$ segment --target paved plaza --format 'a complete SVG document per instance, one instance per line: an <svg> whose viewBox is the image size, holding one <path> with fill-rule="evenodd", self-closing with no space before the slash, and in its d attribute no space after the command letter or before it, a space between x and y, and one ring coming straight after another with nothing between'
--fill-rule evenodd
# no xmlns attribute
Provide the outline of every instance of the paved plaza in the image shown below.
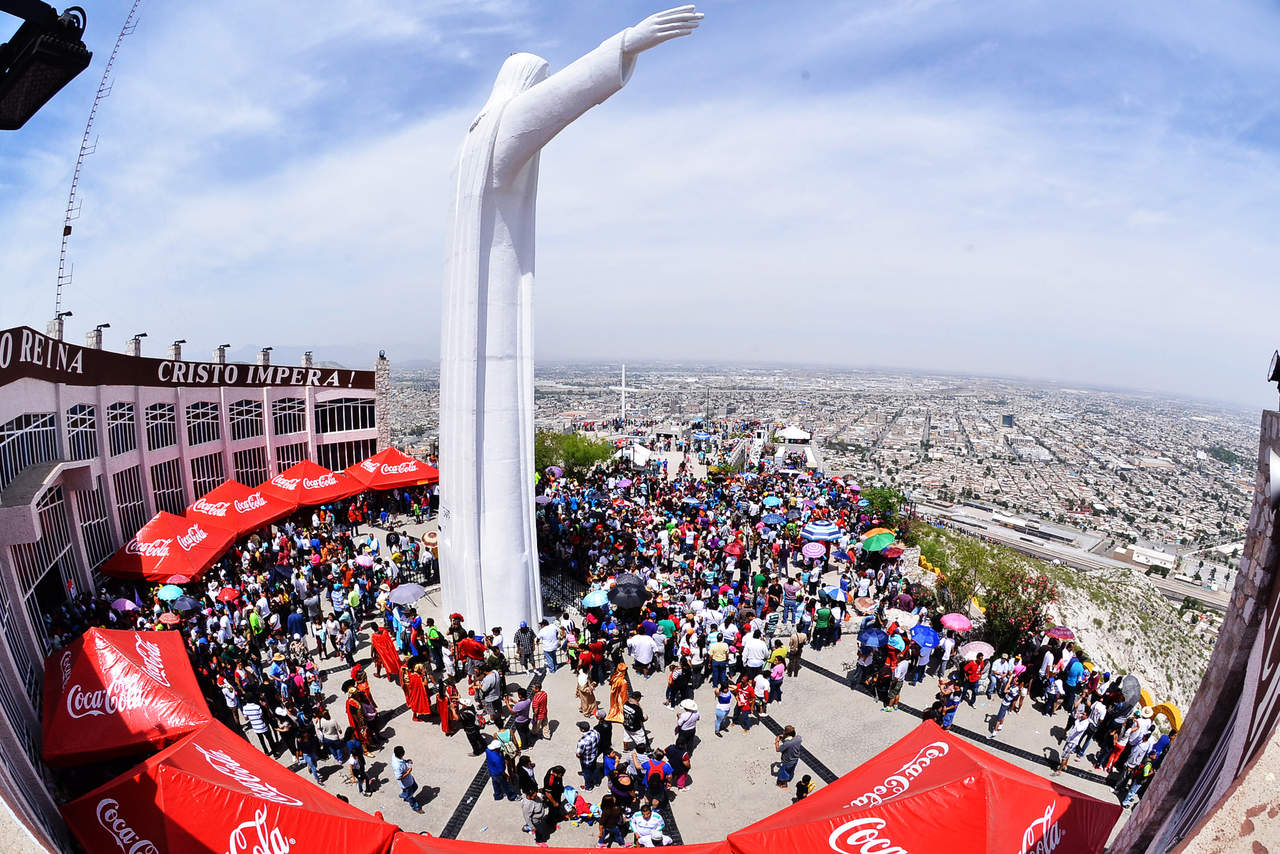
<svg viewBox="0 0 1280 854"><path fill-rule="evenodd" d="M761 724L745 732L736 726L722 738L713 737L714 699L709 682L694 693L702 715L687 788L673 791L666 817L668 835L687 843L712 841L789 805L794 791L775 788L774 734L787 724L794 725L806 749L796 775L810 774L819 786L847 773L916 727L937 693L936 678L904 688L898 712L882 713L880 702L865 693L850 691L845 681L856 654L856 640L847 634L841 643L815 652L806 648L801 673L783 683L784 701L772 704ZM321 764L324 788L369 811L380 810L386 819L406 830L494 843L532 844L532 836L522 832L521 804L495 800L482 757L473 756L466 738L460 731L446 738L437 722L413 722L397 684L371 677L371 689L387 723L387 745L368 758L370 778L378 781L371 797L363 798L332 759ZM999 710L998 701L979 698L975 707L961 705L953 732L1018 765L1048 777L1058 757L1058 737L1067 715L1062 711L1051 721L1028 702L1019 714L1010 714L998 739L986 739L989 717ZM540 778L554 764L567 768L566 784L580 785L581 778L574 752L579 716L575 676L566 666L546 677L552 737L527 749ZM663 704L666 676L640 677L632 673L634 689L641 691L653 742L662 748L674 742L674 712ZM394 745L404 745L422 791L423 814L416 814L402 801L388 768ZM1057 782L1111 802L1117 798L1088 762L1077 761ZM331 713L345 722L345 714L337 700L349 670L339 658L321 661ZM550 839L551 846L594 846L597 827L563 822ZM442 622L437 589L420 602L420 612ZM529 674L516 671L507 678L509 687L528 685ZM368 665L370 654L366 633L356 659ZM596 689L602 706L608 707L608 686ZM614 726L614 747L623 743L621 725ZM594 804L606 789L599 788L585 796ZM429 527L413 525L408 530L416 536ZM515 627L503 627L509 644Z"/></svg>

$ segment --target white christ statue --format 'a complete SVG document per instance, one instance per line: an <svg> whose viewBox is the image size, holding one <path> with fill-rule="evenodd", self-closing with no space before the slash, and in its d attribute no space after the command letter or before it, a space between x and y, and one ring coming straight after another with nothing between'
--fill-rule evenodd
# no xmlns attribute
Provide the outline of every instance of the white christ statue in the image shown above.
<svg viewBox="0 0 1280 854"><path fill-rule="evenodd" d="M519 621L542 617L534 509L533 298L536 193L540 149L572 121L622 88L629 78L639 53L694 30L703 16L690 5L658 13L612 37L558 73L548 76L546 60L527 53L513 53L503 64L487 102L469 128L458 158L445 274L440 377L440 558L443 599L447 612L459 612L481 632L496 625L513 631Z"/></svg>

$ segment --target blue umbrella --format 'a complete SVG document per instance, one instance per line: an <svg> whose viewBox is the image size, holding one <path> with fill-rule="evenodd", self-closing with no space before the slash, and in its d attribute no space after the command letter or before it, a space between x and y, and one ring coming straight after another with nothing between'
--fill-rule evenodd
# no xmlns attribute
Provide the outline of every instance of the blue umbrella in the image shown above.
<svg viewBox="0 0 1280 854"><path fill-rule="evenodd" d="M763 522L768 525L777 525L786 522L785 517L775 513L770 513L762 517Z"/></svg>
<svg viewBox="0 0 1280 854"><path fill-rule="evenodd" d="M905 650L906 645L900 634L895 634L889 638L888 643L889 646L900 651Z"/></svg>
<svg viewBox="0 0 1280 854"><path fill-rule="evenodd" d="M832 554L833 559L853 563L853 558L846 552L841 550L837 550Z"/></svg>
<svg viewBox="0 0 1280 854"><path fill-rule="evenodd" d="M690 497L683 499L683 503L688 506L697 507L702 508L702 503L696 499Z"/></svg>
<svg viewBox="0 0 1280 854"><path fill-rule="evenodd" d="M782 500L775 496L769 496L764 498L762 502L763 506L771 508L780 506L782 504Z"/></svg>
<svg viewBox="0 0 1280 854"><path fill-rule="evenodd" d="M888 640L888 636L882 629L876 628L872 628L860 632L858 636L858 641L862 645L874 648L878 648L885 645Z"/></svg>
<svg viewBox="0 0 1280 854"><path fill-rule="evenodd" d="M913 640L923 648L935 648L940 644L940 639L938 633L930 627L919 623L908 631Z"/></svg>
<svg viewBox="0 0 1280 854"><path fill-rule="evenodd" d="M863 507L869 506L870 504L869 500L864 498L858 501L858 506Z"/></svg>
<svg viewBox="0 0 1280 854"><path fill-rule="evenodd" d="M801 536L808 540L822 542L830 542L839 540L841 536L840 529L832 522L825 520L818 520L805 525L801 531Z"/></svg>
<svg viewBox="0 0 1280 854"><path fill-rule="evenodd" d="M604 606L609 602L608 594L607 590L599 589L590 592L583 598L582 605L587 608L594 608Z"/></svg>
<svg viewBox="0 0 1280 854"><path fill-rule="evenodd" d="M830 598L838 602L847 603L850 599L848 591L844 590L837 586L826 586L821 588L821 592Z"/></svg>
<svg viewBox="0 0 1280 854"><path fill-rule="evenodd" d="M179 586L168 584L161 587L157 595L163 601L172 601L177 599L183 595L183 591Z"/></svg>

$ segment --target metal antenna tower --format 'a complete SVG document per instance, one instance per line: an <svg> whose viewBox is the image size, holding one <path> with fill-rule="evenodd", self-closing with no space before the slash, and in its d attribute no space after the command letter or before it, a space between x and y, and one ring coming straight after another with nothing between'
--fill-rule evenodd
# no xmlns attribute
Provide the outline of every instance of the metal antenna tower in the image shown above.
<svg viewBox="0 0 1280 854"><path fill-rule="evenodd" d="M143 0L134 0L107 61L86 123L69 193L62 232L55 304L55 314L61 311L61 303L64 286L71 284L74 271L74 264L67 268L68 241L72 231L72 222L78 219L82 203L77 194L80 177L85 158L96 151L97 140L90 144L89 139L100 103L111 94L113 83L109 80L114 63L125 37L133 33L136 28L137 12Z"/></svg>

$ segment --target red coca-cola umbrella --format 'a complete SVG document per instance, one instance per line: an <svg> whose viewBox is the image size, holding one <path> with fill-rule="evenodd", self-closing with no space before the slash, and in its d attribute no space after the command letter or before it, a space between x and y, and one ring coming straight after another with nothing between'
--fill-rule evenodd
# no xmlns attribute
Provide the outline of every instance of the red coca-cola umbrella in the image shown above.
<svg viewBox="0 0 1280 854"><path fill-rule="evenodd" d="M902 739L851 772L799 802L727 837L737 852L804 851L861 854L865 852L948 852L952 854L988 854L994 852L1049 852L1056 854L1089 854L1101 850L1122 810L1118 804L1095 799L1008 762L926 721Z"/></svg>
<svg viewBox="0 0 1280 854"><path fill-rule="evenodd" d="M392 446L346 469L345 473L362 484L364 488L383 490L437 482L440 474L436 468L405 454Z"/></svg>
<svg viewBox="0 0 1280 854"><path fill-rule="evenodd" d="M342 499L363 490L363 485L342 473L337 473L308 460L304 460L258 486L265 494L286 501L292 501L295 506L307 507L315 506Z"/></svg>
<svg viewBox="0 0 1280 854"><path fill-rule="evenodd" d="M343 852L347 854L387 854L396 827L343 801L271 759L217 721L169 747L124 774L60 808L69 826L88 854L120 854L124 852L264 852L268 854L311 852Z"/></svg>
<svg viewBox="0 0 1280 854"><path fill-rule="evenodd" d="M103 564L101 571L106 575L127 580L169 583L177 576L184 576L189 580L198 580L209 567L224 554L237 535L234 530L162 511L154 516L135 536Z"/></svg>
<svg viewBox="0 0 1280 854"><path fill-rule="evenodd" d="M46 660L42 710L42 755L51 765L73 765L133 754L164 746L208 724L213 720L193 672L181 636L173 632L141 632L90 628L86 633Z"/></svg>
<svg viewBox="0 0 1280 854"><path fill-rule="evenodd" d="M297 508L297 504L291 500L268 494L261 488L252 488L233 480L227 480L203 496L187 508L186 514L189 518L202 520L211 525L229 528L236 532L237 537L245 535L289 514Z"/></svg>

